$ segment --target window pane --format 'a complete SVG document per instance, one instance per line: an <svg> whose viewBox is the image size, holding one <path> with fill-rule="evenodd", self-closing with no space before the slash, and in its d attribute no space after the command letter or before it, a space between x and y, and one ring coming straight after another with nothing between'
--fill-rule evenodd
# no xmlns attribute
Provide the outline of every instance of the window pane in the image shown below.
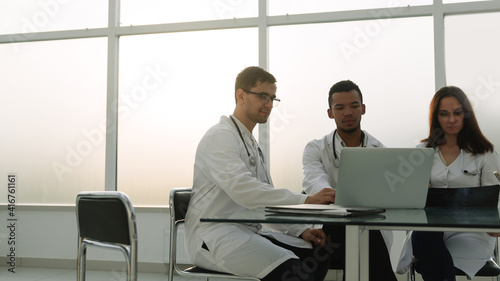
<svg viewBox="0 0 500 281"><path fill-rule="evenodd" d="M342 0L337 0L333 1L329 0L313 0L309 1L295 0L269 0L269 15L301 14L338 11L358 10L365 9L390 8L411 6L428 5L432 4L432 0L417 1L413 0L390 1L384 0L366 0L362 1ZM379 17L376 13L373 18Z"/></svg>
<svg viewBox="0 0 500 281"><path fill-rule="evenodd" d="M480 14L445 17L445 36L447 84L458 86L467 94L473 105L477 119L484 135L494 144L498 151L500 147L500 131L497 124L500 119L500 70L499 66L500 58L500 31L498 27L500 23L500 13L491 13L487 14Z"/></svg>
<svg viewBox="0 0 500 281"><path fill-rule="evenodd" d="M18 178L17 203L59 203L74 204L78 191L93 189L104 190L104 131L100 124L105 121L106 97L106 40L100 38L0 45L0 77L2 77L2 101L0 105L0 130L2 134L0 173L5 178L11 172L16 173ZM0 202L6 202L5 189L0 189Z"/></svg>
<svg viewBox="0 0 500 281"><path fill-rule="evenodd" d="M413 147L426 136L428 124L427 120L429 103L434 93L434 80L432 19L428 17L406 19L393 19L386 22L374 21L367 21L280 27L270 28L270 69L278 81L278 95L283 100L270 116L271 135L271 173L276 187L301 191L302 173L302 154L305 146L310 140L321 138L335 129L335 122L327 117L329 88L335 83L341 80L349 79L358 84L363 94L366 111L362 121L362 128L390 147Z"/></svg>
<svg viewBox="0 0 500 281"><path fill-rule="evenodd" d="M34 0L25 0L21 1L11 0L0 1L0 34L10 34L65 30L92 28L103 27L107 26L108 6L108 1L96 0L48 0L44 1Z"/></svg>
<svg viewBox="0 0 500 281"><path fill-rule="evenodd" d="M164 23L170 23L209 20L256 17L258 8L257 0L224 1L218 0L214 1L198 0L185 0L181 1L175 0L123 0L121 4L121 25L127 26L130 25L140 25Z"/></svg>
<svg viewBox="0 0 500 281"><path fill-rule="evenodd" d="M257 64L257 30L253 28L224 30L122 37L120 41L120 87L118 178L118 189L127 193L135 204L164 205L168 204L168 192L172 187L192 186L194 156L199 140L209 128L219 121L221 115L233 114L234 106L234 82L237 74L245 67Z"/></svg>

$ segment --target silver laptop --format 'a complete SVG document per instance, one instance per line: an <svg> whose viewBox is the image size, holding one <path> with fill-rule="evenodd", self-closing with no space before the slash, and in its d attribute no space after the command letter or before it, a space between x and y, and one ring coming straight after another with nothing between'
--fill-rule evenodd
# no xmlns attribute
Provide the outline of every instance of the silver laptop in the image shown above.
<svg viewBox="0 0 500 281"><path fill-rule="evenodd" d="M434 150L430 148L343 148L341 154L335 204L346 206L390 208L424 208L426 201Z"/></svg>

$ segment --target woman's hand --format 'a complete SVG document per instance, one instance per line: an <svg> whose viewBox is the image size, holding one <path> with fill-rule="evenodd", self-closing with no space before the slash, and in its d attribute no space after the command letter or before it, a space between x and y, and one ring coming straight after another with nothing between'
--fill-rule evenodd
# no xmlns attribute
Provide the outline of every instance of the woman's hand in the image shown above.
<svg viewBox="0 0 500 281"><path fill-rule="evenodd" d="M326 235L322 229L306 229L301 235L302 239L306 241L314 243L316 245L320 245L322 248L326 242Z"/></svg>

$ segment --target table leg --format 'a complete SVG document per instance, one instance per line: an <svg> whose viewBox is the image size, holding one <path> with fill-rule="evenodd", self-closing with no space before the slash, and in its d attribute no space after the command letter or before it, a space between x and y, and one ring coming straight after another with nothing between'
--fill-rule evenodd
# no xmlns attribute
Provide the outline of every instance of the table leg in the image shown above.
<svg viewBox="0 0 500 281"><path fill-rule="evenodd" d="M369 280L369 230L364 229L360 227L360 235L359 240L360 238L359 246L360 258L359 262L360 272L360 280Z"/></svg>
<svg viewBox="0 0 500 281"><path fill-rule="evenodd" d="M356 225L346 225L346 252L345 250L346 257L345 259L346 281L359 281L364 279L360 279L360 250L359 252L360 246L360 234L359 236L360 227ZM367 278L363 280L368 280Z"/></svg>

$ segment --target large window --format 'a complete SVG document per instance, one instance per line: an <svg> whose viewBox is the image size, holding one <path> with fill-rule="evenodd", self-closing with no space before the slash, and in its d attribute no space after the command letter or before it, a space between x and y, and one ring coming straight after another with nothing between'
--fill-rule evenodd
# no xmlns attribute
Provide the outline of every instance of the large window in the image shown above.
<svg viewBox="0 0 500 281"><path fill-rule="evenodd" d="M104 190L104 174L106 87L106 39L98 38L0 45L0 75L2 82L0 109L0 130L2 137L0 148L0 172L6 183L7 173L16 173L18 181L17 203L73 203L77 193L83 190ZM6 202L7 196L0 195L0 202ZM1 188L0 194L6 194L6 188Z"/></svg>
<svg viewBox="0 0 500 281"><path fill-rule="evenodd" d="M333 1L329 0L311 0L307 1L295 0L269 0L269 15L285 15L294 14L317 13L328 12L343 11L386 8L394 8L415 6L432 4L432 0L375 0L363 1L341 0L337 0ZM373 17L386 16L386 13L373 12Z"/></svg>
<svg viewBox="0 0 500 281"><path fill-rule="evenodd" d="M483 14L452 16L446 18L446 70L447 84L458 86L467 94L473 105L480 127L485 135L495 146L498 151L500 147L500 131L498 125L500 118L500 52L500 30L496 27L500 26L500 12Z"/></svg>
<svg viewBox="0 0 500 281"><path fill-rule="evenodd" d="M282 100L271 116L271 168L274 184L278 187L300 191L303 174L301 162L303 149L307 143L313 139L318 139L331 132L335 127L335 122L327 116L329 88L337 81L349 79L358 84L363 94L366 112L362 120L362 128L390 147L414 147L422 139L426 137L427 129L428 105L434 93L432 19L427 17L404 19L392 19L383 26L378 20L298 26L272 27L270 34L270 69L278 78L278 95Z"/></svg>
<svg viewBox="0 0 500 281"><path fill-rule="evenodd" d="M204 133L219 120L221 115L232 114L234 107L234 81L238 72L247 66L257 65L257 29L239 29L122 37L120 57L120 101L118 173L118 190L126 192L136 204L150 204L163 205L167 204L169 190L174 187L192 186L194 156L197 145ZM236 41L240 43L235 47Z"/></svg>
<svg viewBox="0 0 500 281"><path fill-rule="evenodd" d="M326 114L328 89L337 81L349 78L361 86L367 110L361 126L389 147L413 147L427 134L429 101L437 89L447 84L462 87L473 102L483 132L496 146L500 146L500 132L495 126L500 102L499 37L500 1L462 0L366 0L360 1L228 0L144 0L30 0L24 1L0 0L0 79L2 83L0 110L2 141L0 148L0 174L16 173L19 183L18 204L74 204L76 194L83 190L118 190L126 192L136 205L167 205L169 189L179 186L191 186L195 152L199 139L223 115L231 114L234 107L234 80L239 71L250 65L262 65L277 77L280 106L274 109L268 124L254 130L269 161L273 180L277 187L299 191L302 179L302 153L307 141L326 135L334 129L334 123ZM6 189L0 189L0 204L7 202Z"/></svg>
<svg viewBox="0 0 500 281"><path fill-rule="evenodd" d="M157 24L168 23L187 22L207 20L234 19L239 18L257 17L257 0L216 0L212 1L200 0L143 0L139 1L135 0L123 0L121 6L121 25L125 26L132 25Z"/></svg>
<svg viewBox="0 0 500 281"><path fill-rule="evenodd" d="M0 2L0 34L38 33L37 32L94 28L101 28L107 26L108 5L107 1L99 0L27 0L20 1L12 0L4 0ZM29 34L21 37L34 40L37 38L36 34Z"/></svg>

